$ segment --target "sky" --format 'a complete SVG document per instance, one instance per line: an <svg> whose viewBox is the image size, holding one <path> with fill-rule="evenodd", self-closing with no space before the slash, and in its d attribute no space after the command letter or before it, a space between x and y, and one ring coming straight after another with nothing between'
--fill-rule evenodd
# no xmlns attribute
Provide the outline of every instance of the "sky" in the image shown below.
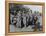
<svg viewBox="0 0 46 36"><path fill-rule="evenodd" d="M38 12L42 13L42 6L38 5L24 5L24 6L30 8L33 12L36 11L40 11Z"/></svg>

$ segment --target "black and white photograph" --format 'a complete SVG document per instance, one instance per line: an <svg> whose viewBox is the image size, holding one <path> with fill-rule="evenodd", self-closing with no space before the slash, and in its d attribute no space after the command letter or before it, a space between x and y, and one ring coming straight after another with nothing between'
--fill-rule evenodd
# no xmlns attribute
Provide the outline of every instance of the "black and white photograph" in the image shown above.
<svg viewBox="0 0 46 36"><path fill-rule="evenodd" d="M9 19L10 23L9 21L10 28L10 32L39 32L43 31L42 16L42 6L38 5L29 5L21 4L9 3L9 14L10 18Z"/></svg>

